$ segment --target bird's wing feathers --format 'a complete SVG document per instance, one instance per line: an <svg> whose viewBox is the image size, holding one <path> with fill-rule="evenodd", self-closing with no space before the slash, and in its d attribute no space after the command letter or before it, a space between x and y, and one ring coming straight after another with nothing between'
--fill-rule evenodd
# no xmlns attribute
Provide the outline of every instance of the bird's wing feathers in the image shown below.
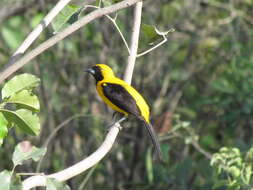
<svg viewBox="0 0 253 190"><path fill-rule="evenodd" d="M136 101L144 102L142 101L144 101L138 94L134 97L137 99L134 99L132 95L129 93L127 89L132 88L127 85L114 83L104 82L101 85L104 96L113 104L115 105L124 111L131 114L135 116L145 123L147 129L151 138L157 153L158 159L162 161L162 156L160 147L159 142L157 139L156 134L151 124L148 122L146 122L150 120L146 120L141 113ZM146 107L146 104L141 104L145 105ZM146 109L145 107L143 108Z"/></svg>
<svg viewBox="0 0 253 190"><path fill-rule="evenodd" d="M132 114L138 117L142 116L141 115L140 111L137 105L135 100L123 86L119 84L105 82L101 85L104 94L107 99L111 101L114 105L116 105L121 109L128 113Z"/></svg>

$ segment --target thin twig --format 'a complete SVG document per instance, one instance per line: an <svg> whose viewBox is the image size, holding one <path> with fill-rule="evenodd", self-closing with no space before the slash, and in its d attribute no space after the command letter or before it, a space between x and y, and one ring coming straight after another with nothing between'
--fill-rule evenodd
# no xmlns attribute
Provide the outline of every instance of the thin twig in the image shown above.
<svg viewBox="0 0 253 190"><path fill-rule="evenodd" d="M212 156L213 155L203 149L196 140L192 139L191 143L190 143L197 151L203 155L208 159L211 160ZM185 137L184 137L175 131L171 133L175 136L174 137L182 138L180 139L185 139ZM188 129L187 131L189 132ZM164 138L163 140L165 140Z"/></svg>
<svg viewBox="0 0 253 190"><path fill-rule="evenodd" d="M74 119L78 118L79 117L87 117L87 115L79 114L77 115L75 115L68 118L60 124L51 132L49 136L46 140L42 147L48 147L49 144L55 136L59 130L65 126ZM42 157L39 161L36 168L36 173L38 173L40 169L42 163L44 159L44 157Z"/></svg>
<svg viewBox="0 0 253 190"><path fill-rule="evenodd" d="M30 176L40 175L40 176L45 174L43 173L17 173L17 175Z"/></svg>
<svg viewBox="0 0 253 190"><path fill-rule="evenodd" d="M81 117L89 117L88 115L78 114L73 116L72 116L68 118L60 124L52 131L47 139L43 145L43 147L48 147L49 144L54 137L61 128L65 126L71 121L74 119Z"/></svg>
<svg viewBox="0 0 253 190"><path fill-rule="evenodd" d="M88 173L85 177L83 181L80 183L78 190L83 190L87 184L90 178L98 166L99 165L95 165Z"/></svg>
<svg viewBox="0 0 253 190"><path fill-rule="evenodd" d="M147 50L137 55L137 59L138 58L152 51L160 46L166 42L167 42L167 39L165 35L163 36L163 40L159 43Z"/></svg>
<svg viewBox="0 0 253 190"><path fill-rule="evenodd" d="M106 15L107 18L112 21L113 24L119 33L126 47L129 54L130 56L130 50L127 42L125 38L118 25L116 22L116 18L112 19L114 18L112 18L108 15Z"/></svg>
<svg viewBox="0 0 253 190"><path fill-rule="evenodd" d="M43 43L24 56L16 62L12 64L8 64L1 70L0 75L0 83L1 83L8 77L13 73L22 67L37 56L63 39L79 29L94 20L104 15L106 15L117 11L124 8L131 6L140 1L141 0L125 0L120 2L94 11L85 16L81 19L71 25L61 32L60 32Z"/></svg>
<svg viewBox="0 0 253 190"><path fill-rule="evenodd" d="M117 17L117 13L115 17L115 18L110 17L112 16L106 15L105 15L113 24L119 33L121 37L121 38L125 45L129 54L130 54L130 50L127 42L117 23L116 21ZM91 5L87 5L84 7L89 7L93 8L100 9L100 7Z"/></svg>
<svg viewBox="0 0 253 190"><path fill-rule="evenodd" d="M196 150L204 155L207 159L211 160L212 159L212 155L210 153L206 151L201 147L197 141L193 140L191 143Z"/></svg>

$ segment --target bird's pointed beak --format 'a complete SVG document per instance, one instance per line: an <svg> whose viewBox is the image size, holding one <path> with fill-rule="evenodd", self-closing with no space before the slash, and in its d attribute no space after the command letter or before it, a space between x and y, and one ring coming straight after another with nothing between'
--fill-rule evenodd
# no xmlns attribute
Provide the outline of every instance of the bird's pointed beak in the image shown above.
<svg viewBox="0 0 253 190"><path fill-rule="evenodd" d="M95 74L95 71L91 68L87 69L83 72L87 72L93 75Z"/></svg>

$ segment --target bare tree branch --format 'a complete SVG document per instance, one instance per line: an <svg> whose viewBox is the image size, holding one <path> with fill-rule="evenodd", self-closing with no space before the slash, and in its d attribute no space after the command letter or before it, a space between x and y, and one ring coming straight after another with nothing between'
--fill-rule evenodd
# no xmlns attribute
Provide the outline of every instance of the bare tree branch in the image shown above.
<svg viewBox="0 0 253 190"><path fill-rule="evenodd" d="M141 20L143 1L136 3L135 7L134 16L134 22L132 30L131 44L130 47L130 53L128 59L128 63L125 72L124 80L128 83L130 84L132 79L132 76L134 68L137 55L138 46L140 29L141 24Z"/></svg>
<svg viewBox="0 0 253 190"><path fill-rule="evenodd" d="M27 54L17 61L13 63L8 63L0 72L0 83L1 83L9 76L16 71L22 67L37 56L63 39L79 29L94 20L104 15L112 13L124 8L131 6L140 1L141 0L125 0L118 3L96 10L85 16L83 18L76 22L71 25L61 32L57 34L40 45L36 48L31 51Z"/></svg>
<svg viewBox="0 0 253 190"><path fill-rule="evenodd" d="M12 62L15 62L15 59L13 59L16 55L20 55L24 53L27 49L34 41L46 27L50 24L53 19L71 0L60 0L55 6L44 18L40 23L28 36L23 42L10 59L10 64L12 64Z"/></svg>

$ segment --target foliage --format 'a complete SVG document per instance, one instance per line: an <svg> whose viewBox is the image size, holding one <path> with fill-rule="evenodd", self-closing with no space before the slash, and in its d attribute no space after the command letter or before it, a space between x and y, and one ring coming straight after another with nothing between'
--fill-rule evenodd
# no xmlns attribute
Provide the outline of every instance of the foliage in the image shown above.
<svg viewBox="0 0 253 190"><path fill-rule="evenodd" d="M40 131L40 125L39 118L37 114L39 112L40 108L38 97L33 93L34 88L37 87L40 81L38 78L33 75L29 74L21 74L23 75L18 75L13 78L7 82L5 84L2 89L1 93L2 101L0 104L0 145L2 144L3 140L7 135L9 129L13 127L18 127L24 132L31 135L38 135Z"/></svg>
<svg viewBox="0 0 253 190"><path fill-rule="evenodd" d="M24 141L20 143L15 147L15 149L13 155L12 154L13 167L12 171L9 171L5 170L1 172L0 173L1 184L0 185L0 189L11 190L20 190L22 186L21 182L20 175L14 173L14 169L15 169L17 165L21 165L24 161L26 161L30 159L33 159L34 161L38 161L41 157L45 155L46 151L46 148L42 148L40 149L35 147L31 145L29 141Z"/></svg>
<svg viewBox="0 0 253 190"><path fill-rule="evenodd" d="M54 20L52 23L52 27L53 27L55 33L59 32L61 29L66 27L75 22L77 19L81 9L81 7L76 5L67 5L60 13Z"/></svg>
<svg viewBox="0 0 253 190"><path fill-rule="evenodd" d="M45 155L46 151L46 148L43 148L39 149L35 147L31 147L30 143L28 142L23 142L22 144L18 144L16 147L12 157L12 160L15 168L17 165L21 165L23 161L30 159L35 160L33 161L38 161L41 157Z"/></svg>
<svg viewBox="0 0 253 190"><path fill-rule="evenodd" d="M46 190L56 190L60 189L65 190L70 190L69 186L65 184L61 183L63 182L58 182L57 180L53 179L49 179L51 178L47 179L47 185Z"/></svg>
<svg viewBox="0 0 253 190"><path fill-rule="evenodd" d="M215 180L214 187L215 189L221 186L227 186L227 189L232 190L246 189L250 189L251 186L252 188L252 176L253 172L252 168L253 148L252 148L247 152L243 155L242 154L238 148L232 148L224 147L219 150L219 152L214 154L211 161L211 164L214 168L214 182Z"/></svg>

